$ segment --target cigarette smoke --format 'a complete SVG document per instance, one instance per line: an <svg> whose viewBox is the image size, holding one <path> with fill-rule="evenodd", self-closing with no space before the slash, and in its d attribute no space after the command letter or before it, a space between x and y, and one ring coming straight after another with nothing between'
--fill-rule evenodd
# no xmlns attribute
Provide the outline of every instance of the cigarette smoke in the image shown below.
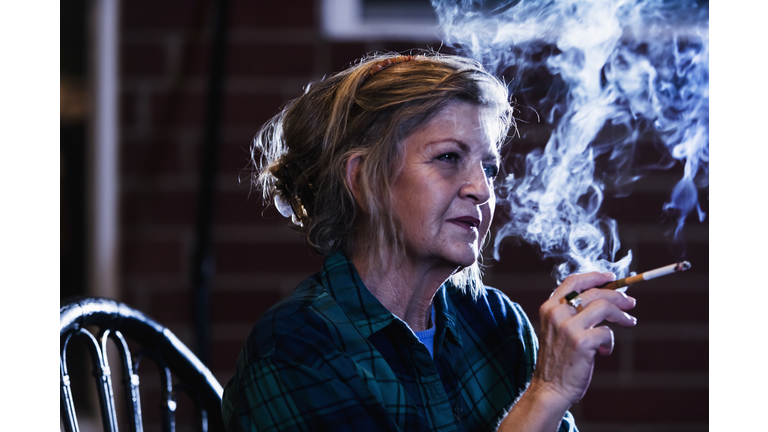
<svg viewBox="0 0 768 432"><path fill-rule="evenodd" d="M539 247L544 257L554 257L559 264L552 272L560 283L568 274L590 271L611 271L624 278L632 258L631 252L615 263L615 256L620 247L616 222L599 212L607 183L616 193L640 177L634 155L639 138L650 139L684 166L684 173L663 209L678 220L674 238L679 238L686 217L695 210L701 222L705 216L699 205L697 188L708 185L708 53L708 5L706 1L631 0L432 0L444 34L443 42L460 54L480 61L495 74L508 80L511 93L525 92L526 79L544 69L551 79L550 91L532 106L553 129L546 147L529 152L520 168L524 175L509 175L497 189L500 204L511 217L499 230L494 241L494 257L498 260L500 243L506 236L515 236ZM596 159L602 162L596 169Z"/></svg>

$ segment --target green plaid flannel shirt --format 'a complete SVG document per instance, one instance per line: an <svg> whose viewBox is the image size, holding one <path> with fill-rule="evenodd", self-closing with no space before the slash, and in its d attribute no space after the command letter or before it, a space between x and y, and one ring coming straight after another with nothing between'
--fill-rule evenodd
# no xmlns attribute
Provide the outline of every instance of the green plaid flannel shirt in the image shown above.
<svg viewBox="0 0 768 432"><path fill-rule="evenodd" d="M267 311L256 325L240 353L236 374L225 387L222 410L228 431L480 431L495 430L505 414L526 388L532 376L538 344L533 328L521 308L496 289L487 288L485 294L476 300L447 284L440 288L433 300L437 329L434 340L434 359L406 324L387 310L364 286L352 264L343 253L337 253L326 258L321 272L304 281L293 294ZM558 432L576 431L571 413L566 413Z"/></svg>

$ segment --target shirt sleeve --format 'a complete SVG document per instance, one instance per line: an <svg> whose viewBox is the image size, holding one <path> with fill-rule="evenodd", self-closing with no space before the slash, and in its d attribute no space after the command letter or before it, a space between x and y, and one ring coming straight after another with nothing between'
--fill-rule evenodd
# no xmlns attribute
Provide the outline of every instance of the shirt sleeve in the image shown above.
<svg viewBox="0 0 768 432"><path fill-rule="evenodd" d="M266 357L253 362L241 373L239 382L227 384L238 386L234 391L236 397L225 401L223 408L228 432L322 430L345 431L399 431L385 408L362 382L343 381L337 377L329 376L305 365L292 363L275 357Z"/></svg>
<svg viewBox="0 0 768 432"><path fill-rule="evenodd" d="M520 306L516 303L512 303L515 312L522 328L522 337L525 350L526 360L525 364L526 370L526 382L530 384L537 359L537 354L539 346L538 340L532 325L529 319ZM570 411L567 410L559 427L558 432L578 432L578 428L576 427L574 418Z"/></svg>

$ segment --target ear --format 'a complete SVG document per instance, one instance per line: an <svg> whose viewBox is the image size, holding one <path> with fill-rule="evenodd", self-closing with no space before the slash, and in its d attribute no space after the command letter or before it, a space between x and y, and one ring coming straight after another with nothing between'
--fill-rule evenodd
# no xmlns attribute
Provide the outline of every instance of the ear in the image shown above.
<svg viewBox="0 0 768 432"><path fill-rule="evenodd" d="M365 197L360 184L360 173L364 159L362 154L353 154L347 159L346 168L346 181L357 203L364 212L368 213L368 207L365 200Z"/></svg>

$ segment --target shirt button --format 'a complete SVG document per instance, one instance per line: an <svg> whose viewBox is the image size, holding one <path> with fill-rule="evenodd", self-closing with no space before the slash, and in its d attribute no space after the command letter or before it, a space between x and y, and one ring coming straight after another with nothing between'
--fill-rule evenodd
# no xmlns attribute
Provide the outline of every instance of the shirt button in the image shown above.
<svg viewBox="0 0 768 432"><path fill-rule="evenodd" d="M456 423L458 423L461 421L462 411L460 404L456 404L453 408L453 412L455 419Z"/></svg>

